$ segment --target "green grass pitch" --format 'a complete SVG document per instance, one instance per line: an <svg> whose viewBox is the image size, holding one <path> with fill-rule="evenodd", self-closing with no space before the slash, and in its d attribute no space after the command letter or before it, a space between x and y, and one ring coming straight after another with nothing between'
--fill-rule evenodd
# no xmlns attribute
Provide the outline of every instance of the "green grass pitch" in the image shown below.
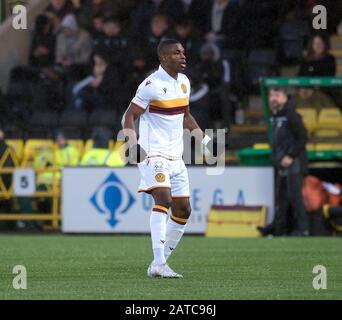
<svg viewBox="0 0 342 320"><path fill-rule="evenodd" d="M0 235L0 299L184 299L188 300L203 299L342 299L342 238L324 238L222 239L206 238L198 236L185 236L179 247L175 250L169 262L171 267L183 274L184 279L151 279L146 276L146 270L152 256L149 236L82 236L60 235ZM15 276L12 272L14 265L25 265L27 272L27 290L13 290L12 281ZM315 265L324 265L327 270L327 290L314 290L312 284L314 276L312 272Z"/></svg>

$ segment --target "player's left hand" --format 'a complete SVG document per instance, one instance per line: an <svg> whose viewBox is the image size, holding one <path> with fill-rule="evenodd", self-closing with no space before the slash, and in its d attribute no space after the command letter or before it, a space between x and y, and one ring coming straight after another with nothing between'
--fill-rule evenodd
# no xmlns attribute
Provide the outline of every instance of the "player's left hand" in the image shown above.
<svg viewBox="0 0 342 320"><path fill-rule="evenodd" d="M203 152L206 158L207 159L214 158L214 157L218 158L222 156L225 152L225 143L223 142L224 143L221 142L213 139L206 135L203 139L202 141L203 149L204 149Z"/></svg>

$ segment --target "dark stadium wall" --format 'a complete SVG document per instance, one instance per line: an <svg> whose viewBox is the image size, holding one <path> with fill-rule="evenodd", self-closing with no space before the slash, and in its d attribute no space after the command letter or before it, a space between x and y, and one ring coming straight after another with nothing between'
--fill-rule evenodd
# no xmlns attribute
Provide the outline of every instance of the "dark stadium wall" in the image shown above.
<svg viewBox="0 0 342 320"><path fill-rule="evenodd" d="M1 45L0 56L0 87L4 92L7 86L10 70L15 66L25 64L27 63L29 50L30 40L31 39L30 35L32 28L32 24L35 18L48 4L50 0L31 0L27 6L27 16L28 26L27 30L15 30L12 25L13 16L10 17L0 25L0 41Z"/></svg>

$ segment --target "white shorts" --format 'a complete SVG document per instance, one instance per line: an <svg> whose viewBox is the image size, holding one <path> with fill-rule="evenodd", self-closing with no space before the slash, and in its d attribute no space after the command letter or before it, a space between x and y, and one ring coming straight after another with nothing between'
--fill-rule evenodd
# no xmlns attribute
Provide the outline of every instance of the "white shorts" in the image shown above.
<svg viewBox="0 0 342 320"><path fill-rule="evenodd" d="M175 160L168 160L162 157L157 156L146 159L138 164L138 167L141 174L141 181L139 187L138 192L145 192L150 193L152 190L166 188L171 189L171 194L173 198L190 197L188 173L185 165L183 159Z"/></svg>

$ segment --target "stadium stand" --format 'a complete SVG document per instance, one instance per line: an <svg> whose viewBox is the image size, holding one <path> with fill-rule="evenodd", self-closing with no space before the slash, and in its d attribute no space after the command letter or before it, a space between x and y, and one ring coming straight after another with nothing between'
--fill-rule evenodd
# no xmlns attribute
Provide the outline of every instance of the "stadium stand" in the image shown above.
<svg viewBox="0 0 342 320"><path fill-rule="evenodd" d="M65 110L60 114L58 124L58 128L64 132L66 136L70 139L83 139L86 137L88 125L88 114L84 111L73 111Z"/></svg>
<svg viewBox="0 0 342 320"><path fill-rule="evenodd" d="M298 12L291 12L286 18L285 22L280 26L278 43L279 49L278 56L282 64L289 65L297 64L301 61L304 49L309 36L309 25L308 21L304 21L298 16Z"/></svg>
<svg viewBox="0 0 342 320"><path fill-rule="evenodd" d="M81 139L68 139L68 144L69 144L75 147L78 151L80 155L80 157L82 157L84 152L84 141Z"/></svg>
<svg viewBox="0 0 342 320"><path fill-rule="evenodd" d="M324 56L312 57L312 41L317 35L310 27L310 13L305 5L297 3L277 2L269 0L223 1L222 21L227 23L216 23L212 18L212 12L217 1L202 0L186 5L181 1L166 0L160 1L84 1L61 1L62 7L58 8L53 1L36 0L29 20L34 22L26 33L31 33L31 38L26 35L25 40L31 39L31 44L23 47L22 35L9 43L9 49L27 55L25 59L7 56L1 60L0 68L4 71L6 79L1 75L2 96L0 95L1 116L0 124L6 133L6 141L14 149L20 165L26 167L32 165L36 156L42 149L53 150L57 148L53 140L56 130L61 130L68 139L68 143L76 148L82 157L93 148L92 130L97 127L110 130L111 134L108 150L116 150L121 143L116 140L122 114L140 82L159 65L154 52L159 41L167 37L177 37L188 50L188 74L197 100L193 101L193 110L201 125L208 128L230 128L225 159L233 164L252 163L241 150L248 148L254 152L264 152L265 157L260 163L269 163L269 156L267 122L259 94L260 78L288 74L295 76L342 76L342 36L336 33L335 24L321 37L324 49ZM341 90L313 87L313 93L298 110L310 135L310 141L307 147L308 152L329 151L339 151L341 147L338 141L342 135L342 97ZM62 57L67 45L73 42L65 29L72 29L83 40L78 44L85 50L68 50L68 59ZM201 60L201 50L208 48L208 42L210 47L217 47L219 55L209 68L207 62ZM213 82L224 84L219 95ZM4 38L5 29L0 29L0 39ZM296 95L298 91L290 89L290 93Z"/></svg>
<svg viewBox="0 0 342 320"><path fill-rule="evenodd" d="M311 108L298 108L297 110L300 115L301 115L305 126L308 131L309 134L313 134L312 133L317 127L317 113L315 109Z"/></svg>
<svg viewBox="0 0 342 320"><path fill-rule="evenodd" d="M248 73L247 77L249 86L251 90L259 90L259 79L263 77L272 76L276 76L278 73L277 69L276 54L274 50L255 49L251 51L248 56Z"/></svg>
<svg viewBox="0 0 342 320"><path fill-rule="evenodd" d="M317 126L315 132L315 136L320 138L329 137L337 138L341 136L342 134L342 118L341 111L337 108L329 108L321 110L318 116Z"/></svg>
<svg viewBox="0 0 342 320"><path fill-rule="evenodd" d="M38 153L39 153L43 150L53 150L54 146L53 140L49 139L28 139L25 144L23 156L22 165L23 167L32 165L33 162Z"/></svg>
<svg viewBox="0 0 342 320"><path fill-rule="evenodd" d="M8 145L13 148L13 149L15 152L17 158L19 162L21 162L24 154L24 140L22 139L7 139L5 140L7 144Z"/></svg>
<svg viewBox="0 0 342 320"><path fill-rule="evenodd" d="M92 139L88 139L85 143L84 149L84 153L87 152L92 149L94 144L94 140ZM109 140L108 145L108 149L112 150L113 149L115 144L114 140L110 139L112 140Z"/></svg>

